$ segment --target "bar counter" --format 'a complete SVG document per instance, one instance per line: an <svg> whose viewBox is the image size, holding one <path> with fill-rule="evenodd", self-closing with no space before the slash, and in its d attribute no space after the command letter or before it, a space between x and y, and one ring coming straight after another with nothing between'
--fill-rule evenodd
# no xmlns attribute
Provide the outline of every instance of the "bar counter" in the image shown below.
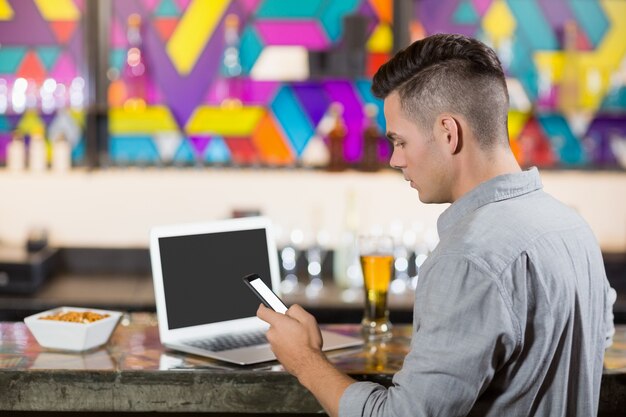
<svg viewBox="0 0 626 417"><path fill-rule="evenodd" d="M181 354L164 348L160 345L155 315L147 313L135 313L125 315L113 334L108 344L98 349L82 353L65 353L40 347L22 322L0 322L0 410L9 411L160 412L253 413L297 414L320 413L322 409L312 395L306 390L276 362L242 367L191 355ZM393 376L401 367L410 343L411 325L395 325L393 339L383 344L373 344L329 353L329 360L358 380L369 380L389 386ZM613 346L606 353L600 400L600 416L623 416L626 409L626 326L618 326ZM352 324L333 324L323 328L354 335L358 334L359 326Z"/></svg>

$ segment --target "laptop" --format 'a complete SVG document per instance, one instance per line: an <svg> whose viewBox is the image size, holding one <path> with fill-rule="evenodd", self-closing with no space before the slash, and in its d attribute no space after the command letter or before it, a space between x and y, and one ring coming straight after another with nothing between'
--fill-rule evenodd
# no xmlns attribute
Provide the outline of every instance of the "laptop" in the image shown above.
<svg viewBox="0 0 626 417"><path fill-rule="evenodd" d="M265 337L269 325L256 317L256 311L260 302L242 281L242 277L254 273L259 274L267 285L280 296L280 276L277 251L270 221L262 216L200 223L154 227L151 231L150 250L160 340L164 346L176 350L242 365L248 365L276 359ZM361 345L364 340L328 331L322 331L324 351Z"/></svg>

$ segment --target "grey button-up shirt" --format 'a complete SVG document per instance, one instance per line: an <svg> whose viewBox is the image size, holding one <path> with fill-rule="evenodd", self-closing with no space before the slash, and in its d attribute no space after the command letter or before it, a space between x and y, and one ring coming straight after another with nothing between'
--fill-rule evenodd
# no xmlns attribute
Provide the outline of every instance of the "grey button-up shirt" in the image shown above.
<svg viewBox="0 0 626 417"><path fill-rule="evenodd" d="M416 291L412 344L402 369L394 377L393 386L387 389L374 383L358 382L348 387L340 401L340 416L551 416L596 416L606 337L613 325L610 313L609 289L598 244L590 229L577 213L545 193L536 168L525 172L500 176L483 183L451 205L438 219L440 243L421 268Z"/></svg>

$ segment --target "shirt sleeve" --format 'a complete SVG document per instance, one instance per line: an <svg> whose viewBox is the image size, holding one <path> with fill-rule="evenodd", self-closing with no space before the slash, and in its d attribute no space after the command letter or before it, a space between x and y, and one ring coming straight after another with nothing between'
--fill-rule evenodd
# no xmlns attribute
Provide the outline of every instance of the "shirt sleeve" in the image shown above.
<svg viewBox="0 0 626 417"><path fill-rule="evenodd" d="M490 383L495 373L512 355L519 341L519 332L498 282L476 264L460 256L443 256L421 273L416 292L413 336L410 351L406 358L402 369L394 376L393 386L387 389L379 385L367 382L359 382L351 385L344 393L340 401L339 415L343 417L364 416L462 416L468 413L478 397Z"/></svg>

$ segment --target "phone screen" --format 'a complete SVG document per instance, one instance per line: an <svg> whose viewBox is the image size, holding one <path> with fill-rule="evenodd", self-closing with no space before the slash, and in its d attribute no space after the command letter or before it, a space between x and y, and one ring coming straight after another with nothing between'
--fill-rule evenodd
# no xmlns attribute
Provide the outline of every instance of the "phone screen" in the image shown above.
<svg viewBox="0 0 626 417"><path fill-rule="evenodd" d="M277 312L284 314L288 308L278 297L262 280L258 275L254 274L243 278L244 280L263 302L267 306L273 309Z"/></svg>

